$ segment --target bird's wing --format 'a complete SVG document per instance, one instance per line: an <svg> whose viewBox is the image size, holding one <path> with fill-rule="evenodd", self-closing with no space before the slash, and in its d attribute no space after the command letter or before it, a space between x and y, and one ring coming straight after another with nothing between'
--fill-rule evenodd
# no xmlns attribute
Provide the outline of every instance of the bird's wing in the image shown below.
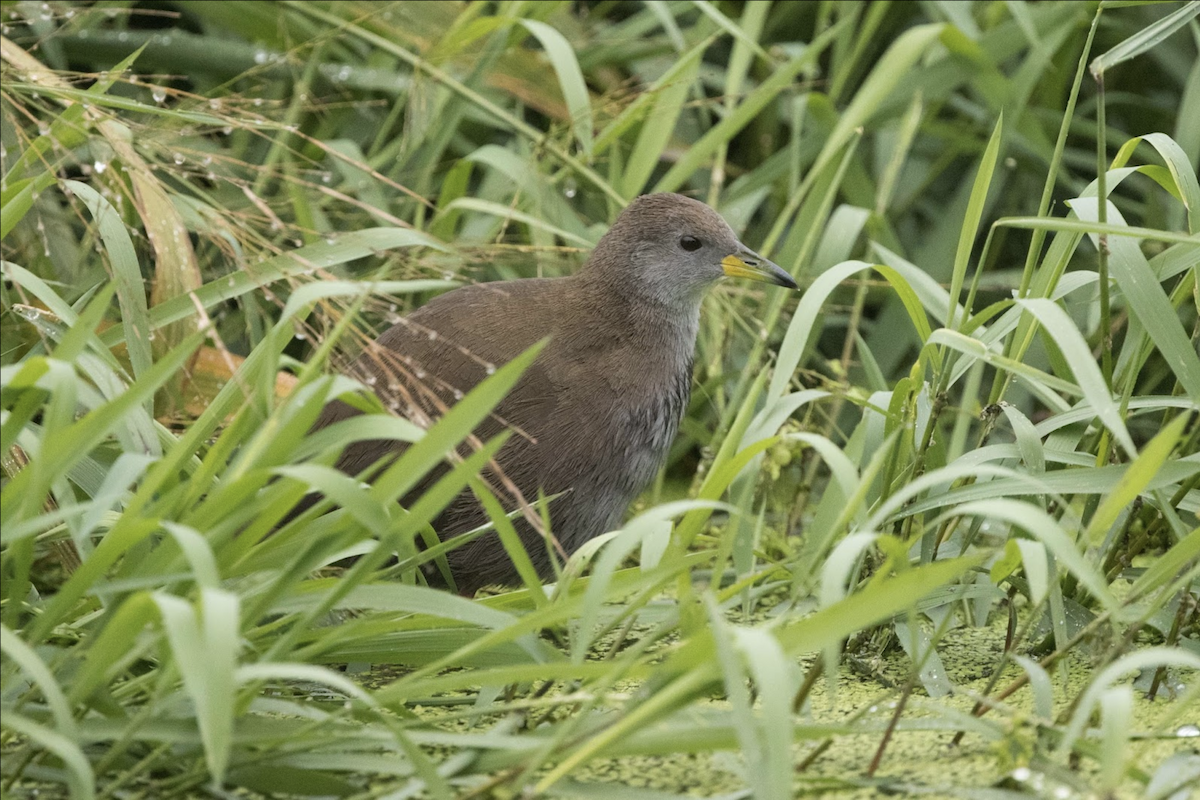
<svg viewBox="0 0 1200 800"><path fill-rule="evenodd" d="M354 374L370 386L393 412L429 425L493 371L552 333L565 308L558 298L562 281L533 279L467 286L436 298L388 330L366 348L353 367ZM474 435L486 441L507 427L515 429L502 460L524 466L523 471L537 467L528 456L538 428L552 418L560 394L543 359L538 359ZM400 455L404 443L388 440L363 440L349 446L337 464L340 470L355 475L388 454ZM336 401L326 406L313 429L318 429L358 413L354 408ZM521 475L512 478L520 484Z"/></svg>

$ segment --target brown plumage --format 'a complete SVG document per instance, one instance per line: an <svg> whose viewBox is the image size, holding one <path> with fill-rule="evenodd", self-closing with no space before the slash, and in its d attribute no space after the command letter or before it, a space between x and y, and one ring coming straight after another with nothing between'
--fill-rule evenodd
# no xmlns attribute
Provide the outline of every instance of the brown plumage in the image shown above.
<svg viewBox="0 0 1200 800"><path fill-rule="evenodd" d="M553 533L568 554L591 538L617 527L626 509L661 467L688 403L700 305L705 290L724 275L767 281L794 289L796 284L783 270L747 249L718 214L702 203L673 193L639 197L621 214L578 273L567 278L503 281L460 288L439 296L381 335L356 363L353 372L373 387L383 401L410 415L431 416L486 378L490 365L502 365L546 336L550 343L475 435L486 441L508 424L518 429L496 457L503 473L527 500L562 493L549 506ZM471 593L485 584L512 582L516 572L495 534L489 532L447 555L460 592ZM443 540L485 524L488 518L469 491L462 492L433 523ZM400 445L391 441L377 440L352 443L338 462L339 469L355 475ZM543 579L553 574L544 539L519 516L513 521ZM314 427L320 428L359 412L342 402L329 404ZM514 498L502 490L498 495L509 510L517 506ZM432 475L404 501L410 501L437 476Z"/></svg>

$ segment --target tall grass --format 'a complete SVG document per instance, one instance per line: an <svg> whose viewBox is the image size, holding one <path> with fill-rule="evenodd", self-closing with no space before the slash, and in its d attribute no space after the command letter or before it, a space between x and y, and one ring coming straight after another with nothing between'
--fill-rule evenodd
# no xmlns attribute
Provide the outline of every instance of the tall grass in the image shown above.
<svg viewBox="0 0 1200 800"><path fill-rule="evenodd" d="M186 797L242 793L338 797L673 796L785 797L853 789L953 796L1184 796L1200 777L1196 737L1200 554L1200 121L1199 3L693 3L1 3L3 347L0 353L2 777L5 796ZM421 566L444 556L429 521L468 486L490 507L492 527L521 564L520 541L476 474L503 440L485 442L407 510L395 503L487 416L536 352L505 365L427 430L392 415L340 370L370 336L437 292L464 282L569 273L629 199L649 191L680 191L714 204L746 240L801 281L803 296L724 287L708 300L697 352L696 391L668 465L623 527L574 555L548 590L526 570L524 585L468 599L425 587ZM362 437L413 441L403 459L368 487L331 468L343 446ZM335 396L373 412L309 435L315 415ZM326 500L292 521L286 513L312 489Z"/></svg>

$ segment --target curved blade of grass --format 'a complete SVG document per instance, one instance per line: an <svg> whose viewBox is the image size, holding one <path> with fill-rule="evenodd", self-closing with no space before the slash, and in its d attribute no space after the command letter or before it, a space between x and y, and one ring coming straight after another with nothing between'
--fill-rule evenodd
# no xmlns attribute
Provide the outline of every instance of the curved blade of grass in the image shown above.
<svg viewBox="0 0 1200 800"><path fill-rule="evenodd" d="M201 589L219 589L221 584L220 575L213 552L206 538L193 528L177 523L163 520L162 526L172 536L188 561L192 578Z"/></svg>
<svg viewBox="0 0 1200 800"><path fill-rule="evenodd" d="M946 345L974 359L980 360L1001 370L1009 372L1022 381L1043 403L1056 412L1066 411L1069 407L1054 391L1079 396L1083 394L1082 388L1073 383L992 351L984 342L944 328L932 332L926 345Z"/></svg>
<svg viewBox="0 0 1200 800"><path fill-rule="evenodd" d="M1106 234L1111 237L1142 239L1188 245L1200 244L1200 236L1152 228L1129 226L1114 223L1100 224L1094 215L1086 220L1076 219L1026 217L1005 217L998 220L993 227L1009 227L1032 230L1066 232L1084 234ZM1095 198L1076 198L1068 203L1073 209L1085 199L1091 201L1091 207L1096 208Z"/></svg>
<svg viewBox="0 0 1200 800"><path fill-rule="evenodd" d="M879 538L879 533L872 531L863 531L859 530L839 541L822 564L818 597L821 608L828 608L845 599L848 593L847 582L862 553Z"/></svg>
<svg viewBox="0 0 1200 800"><path fill-rule="evenodd" d="M75 329L80 315L53 289L42 279L22 266L3 260L0 265L4 279L22 287L45 305L47 309L59 319L68 330ZM124 370L107 347L102 344L98 338L91 337L90 342L96 355L103 359L107 365L116 370ZM74 346L65 350L60 346L56 353L77 353L83 351Z"/></svg>
<svg viewBox="0 0 1200 800"><path fill-rule="evenodd" d="M1052 433L1065 427L1077 424L1094 418L1094 413L1086 405L1058 413L1043 420L1035 425L1039 436L1043 438ZM1151 395L1131 399L1126 406L1126 412L1136 411L1140 412L1173 409L1187 410L1194 409L1195 404L1187 398L1175 396L1156 396Z"/></svg>
<svg viewBox="0 0 1200 800"><path fill-rule="evenodd" d="M1182 574L1189 564L1200 558L1200 526L1179 541L1142 573L1135 581L1131 589L1131 597L1138 597L1166 585L1175 577Z"/></svg>
<svg viewBox="0 0 1200 800"><path fill-rule="evenodd" d="M774 436L787 419L800 408L809 403L831 396L826 390L806 389L783 396L756 414L742 438L739 451L753 443L769 436Z"/></svg>
<svg viewBox="0 0 1200 800"><path fill-rule="evenodd" d="M1056 749L1060 755L1070 751L1076 741L1083 733L1099 698L1104 691L1108 690L1121 675L1152 666L1174 666L1194 670L1200 669L1200 656L1174 648L1164 647L1152 647L1122 656L1096 674L1076 704L1071 718Z"/></svg>
<svg viewBox="0 0 1200 800"><path fill-rule="evenodd" d="M334 501L338 506L346 509L348 513L367 529L377 535L381 534L391 523L382 506L367 499L365 489L361 481L333 468L314 464L293 464L276 467L272 472L303 482L312 490Z"/></svg>
<svg viewBox="0 0 1200 800"><path fill-rule="evenodd" d="M945 697L955 690L954 684L948 676L947 671L930 635L919 623L911 625L906 621L897 620L893 625L897 638L917 673L923 687L931 698Z"/></svg>
<svg viewBox="0 0 1200 800"><path fill-rule="evenodd" d="M130 238L120 217L110 203L91 187L78 181L68 180L63 185L82 199L96 222L113 270L113 278L122 310L122 327L135 377L140 377L147 372L153 360L151 352L151 326L143 276Z"/></svg>
<svg viewBox="0 0 1200 800"><path fill-rule="evenodd" d="M792 704L798 682L796 678L798 671L793 662L784 652L778 640L768 631L756 628L734 628L734 642L746 660L758 691L761 710L760 728L762 775L757 783L761 788L758 797L785 797L791 790L793 768L792 750L793 732Z"/></svg>
<svg viewBox="0 0 1200 800"><path fill-rule="evenodd" d="M1061 564L1076 577L1092 596L1110 610L1118 609L1119 603L1109 590L1103 576L1085 557L1055 519L1031 504L1009 499L996 499L965 503L947 512L942 517L976 515L987 518L1004 520L1021 527L1044 544Z"/></svg>
<svg viewBox="0 0 1200 800"><path fill-rule="evenodd" d="M778 441L776 436L759 441L740 451L726 462L712 469L698 493L697 500L715 501L725 492L746 466L756 457ZM687 513L676 527L669 551L676 556L688 549L706 521L711 515L711 508L705 507Z"/></svg>
<svg viewBox="0 0 1200 800"><path fill-rule="evenodd" d="M534 603L537 608L544 608L549 602L536 569L509 516L486 483L474 478L470 484L472 491L483 507L494 527L504 548Z"/></svg>
<svg viewBox="0 0 1200 800"><path fill-rule="evenodd" d="M50 669L34 650L21 640L18 634L5 625L0 625L0 651L18 667L25 683L36 685L41 692L49 708L58 732L69 741L75 741L78 736L77 726L66 697Z"/></svg>
<svg viewBox="0 0 1200 800"><path fill-rule="evenodd" d="M706 515L717 509L735 511L731 506L702 497L697 499L671 502L655 507L631 520L604 548L592 571L592 578L587 587L579 615L579 630L572 643L572 658L577 664L583 661L592 642L601 607L614 573L623 560L639 546L647 535L651 535L658 530L660 523L685 514L699 513Z"/></svg>
<svg viewBox="0 0 1200 800"><path fill-rule="evenodd" d="M859 261L846 261L822 273L805 292L800 301L779 350L776 368L767 393L768 406L783 396L807 346L822 307L829 296L839 284L850 276L868 269L874 269L884 275L900 297L923 342L929 339L931 331L920 301L906 279L896 270L890 267Z"/></svg>
<svg viewBox="0 0 1200 800"><path fill-rule="evenodd" d="M304 285L292 292L280 316L280 320L287 320L315 301L332 297L355 297L379 294L386 295L398 295L452 289L459 285L454 281L434 280L406 280L365 282L361 281L332 281L326 280Z"/></svg>
<svg viewBox="0 0 1200 800"><path fill-rule="evenodd" d="M787 660L774 637L767 631L729 626L711 594L705 598L715 651L732 711L733 724L750 774L749 781L757 797L785 797L790 793L792 761L791 683ZM761 702L761 709L756 716L753 700L746 688L747 676L742 661L750 668Z"/></svg>
<svg viewBox="0 0 1200 800"><path fill-rule="evenodd" d="M1029 598L1031 603L1038 604L1042 603L1050 592L1050 561L1048 557L1046 546L1040 541L1024 539L1009 540L1015 544L1020 554L1026 577L1029 583Z"/></svg>
<svg viewBox="0 0 1200 800"><path fill-rule="evenodd" d="M552 225L538 217L515 209L502 204L476 198L462 197L453 201L446 207L447 211L456 209L474 211L494 216L506 221L513 220L550 233L580 247L589 248L593 247L594 243L582 237Z"/></svg>
<svg viewBox="0 0 1200 800"><path fill-rule="evenodd" d="M1116 65L1132 59L1158 45L1194 18L1200 13L1200 1L1192 0L1172 13L1154 22L1093 60L1090 65L1091 72L1095 75L1102 74Z"/></svg>
<svg viewBox="0 0 1200 800"><path fill-rule="evenodd" d="M733 645L731 628L710 593L704 599L716 658L723 678L726 700L731 707L732 722L750 775L747 782L761 792L764 777L763 744L754 719L753 702L747 689L748 680L741 660ZM790 743L790 736L783 741ZM776 796L771 794L764 794L760 796Z"/></svg>
<svg viewBox="0 0 1200 800"><path fill-rule="evenodd" d="M859 487L860 477L857 468L850 458L830 440L817 434L807 433L786 434L786 440L803 442L814 449L826 463L833 479L846 498L852 497ZM866 508L859 504L856 510L856 518L860 521L865 521Z"/></svg>
<svg viewBox="0 0 1200 800"><path fill-rule="evenodd" d="M1067 314L1056 303L1044 298L1030 298L1015 301L1021 306L1029 310L1052 337L1070 366L1080 390L1088 403L1096 412L1097 418L1109 429L1131 458L1135 456L1137 451L1125 425L1111 392L1084 339Z"/></svg>
<svg viewBox="0 0 1200 800"><path fill-rule="evenodd" d="M48 752L55 754L67 768L67 774L71 797L75 800L92 800L95 796L95 776L90 762L78 745L66 737L44 726L13 710L7 710L0 718L0 725L38 744Z"/></svg>
<svg viewBox="0 0 1200 800"><path fill-rule="evenodd" d="M1101 736L1100 755L1101 770L1099 784L1102 791L1112 792L1123 779L1132 756L1130 745L1131 734L1134 729L1134 695L1132 686L1124 685L1113 687L1103 692L1099 698L1100 714L1100 732Z"/></svg>
<svg viewBox="0 0 1200 800"><path fill-rule="evenodd" d="M199 266L189 236L189 232L165 187L132 145L133 135L128 127L113 119L102 123L101 129L114 150L133 186L135 204L153 252L153 286L149 302L155 305L173 297L183 295L198 288L202 282ZM159 354L169 351L198 327L193 319L165 327L156 338L152 351ZM177 390L182 381L176 380L171 390Z"/></svg>
<svg viewBox="0 0 1200 800"><path fill-rule="evenodd" d="M1200 181L1197 177L1195 169L1181 146L1170 136L1160 133L1153 133L1131 139L1124 144L1113 163L1113 169L1121 168L1139 143L1143 141L1152 145L1165 162L1175 188L1165 187L1182 202L1187 211L1188 229L1192 234L1200 233Z"/></svg>
<svg viewBox="0 0 1200 800"><path fill-rule="evenodd" d="M946 324L946 328L954 328L954 313L958 306L969 260L978 232L999 153L1003 129L1003 113L1001 113L982 156L971 191L962 225L953 265L949 296L950 300L950 314ZM982 270L982 263L978 268Z"/></svg>
<svg viewBox="0 0 1200 800"><path fill-rule="evenodd" d="M1038 474L1045 472L1045 454L1042 442L1034 425L1020 410L1010 404L1004 403L1002 409L1012 428L1022 460L1031 473Z"/></svg>
<svg viewBox="0 0 1200 800"><path fill-rule="evenodd" d="M559 31L544 22L521 18L520 23L536 37L541 44L555 71L570 114L571 127L585 156L590 156L593 146L593 120L589 95L583 75L571 45Z"/></svg>
<svg viewBox="0 0 1200 800"><path fill-rule="evenodd" d="M262 662L238 666L234 674L236 685L241 685L252 682L278 680L325 685L338 691L370 708L374 708L377 704L373 698L356 683L329 669L313 665L281 662Z"/></svg>
<svg viewBox="0 0 1200 800"><path fill-rule="evenodd" d="M927 54L935 41L942 36L947 27L941 23L915 26L907 30L894 40L876 63L831 131L810 171L818 174L850 139L893 95L897 87L921 57ZM838 29L842 21L850 19L846 17L825 31L830 34ZM815 38L810 48L817 43Z"/></svg>
<svg viewBox="0 0 1200 800"><path fill-rule="evenodd" d="M1023 655L1013 654L1012 658L1028 675L1034 698L1034 709L1038 716L1047 721L1053 719L1053 685L1049 675L1043 667L1036 661Z"/></svg>
<svg viewBox="0 0 1200 800"><path fill-rule="evenodd" d="M135 643L142 636L143 632L158 616L158 610L148 592L140 592L127 597L115 610L110 612L102 628L91 637L80 667L69 689L69 700L75 704L86 704L100 687L108 683L123 672L130 662L140 657L140 649Z"/></svg>
<svg viewBox="0 0 1200 800"><path fill-rule="evenodd" d="M51 171L47 171L36 177L21 180L7 186L0 208L0 239L5 239L33 207L34 198L56 182L56 174Z"/></svg>
<svg viewBox="0 0 1200 800"><path fill-rule="evenodd" d="M237 596L222 590L208 589L202 591L199 605L195 608L184 599L156 592L154 599L162 618L164 630L185 688L193 704L209 773L218 786L224 781L233 743L235 671L238 639L237 625L239 621Z"/></svg>
<svg viewBox="0 0 1200 800"><path fill-rule="evenodd" d="M579 215L571 206L562 189L551 184L552 178L539 170L537 152L516 152L498 145L487 144L467 155L464 161L485 166L507 177L516 189L512 199L506 205L521 204L528 209L535 209L544 221L594 244L598 237L595 231L584 225ZM450 207L453 201L470 195L470 191L464 190L439 200L439 219L454 221L461 216L461 212Z"/></svg>
<svg viewBox="0 0 1200 800"><path fill-rule="evenodd" d="M1148 263L1137 242L1127 236L1108 238L1110 274L1124 295L1132 314L1136 316L1190 397L1200 397L1200 356L1184 330L1179 317ZM1094 223L1098 221L1098 200L1087 197L1074 199L1070 204L1073 211L1084 221ZM1116 206L1109 202L1107 206L1107 219L1111 224L1124 225L1124 220Z"/></svg>
<svg viewBox="0 0 1200 800"><path fill-rule="evenodd" d="M887 518L892 521L899 517L918 514L957 503L989 498L1035 493L1042 494L1073 494L1102 495L1115 490L1125 472L1123 464L1083 469L1055 470L1036 477L1018 473L977 485L969 485L913 502L903 514ZM1200 471L1200 459L1193 458L1167 462L1153 477L1147 487L1147 491L1170 488L1176 490L1178 484ZM969 471L976 472L985 465L980 465Z"/></svg>

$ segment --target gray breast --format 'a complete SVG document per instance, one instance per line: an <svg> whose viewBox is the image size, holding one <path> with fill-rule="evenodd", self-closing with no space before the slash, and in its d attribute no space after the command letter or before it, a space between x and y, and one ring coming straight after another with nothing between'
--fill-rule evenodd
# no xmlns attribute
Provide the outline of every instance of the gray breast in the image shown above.
<svg viewBox="0 0 1200 800"><path fill-rule="evenodd" d="M676 434L690 395L691 368L675 377L657 392L637 398L626 398L608 419L605 452L572 481L571 489L558 501L550 505L556 534L567 551L572 552L589 539L619 527L627 508L650 483L663 465Z"/></svg>
<svg viewBox="0 0 1200 800"><path fill-rule="evenodd" d="M616 462L610 472L616 485L612 487L625 497L626 504L634 499L650 482L664 463L690 399L692 366L690 360L665 381L643 396L627 398L613 419L614 458Z"/></svg>

